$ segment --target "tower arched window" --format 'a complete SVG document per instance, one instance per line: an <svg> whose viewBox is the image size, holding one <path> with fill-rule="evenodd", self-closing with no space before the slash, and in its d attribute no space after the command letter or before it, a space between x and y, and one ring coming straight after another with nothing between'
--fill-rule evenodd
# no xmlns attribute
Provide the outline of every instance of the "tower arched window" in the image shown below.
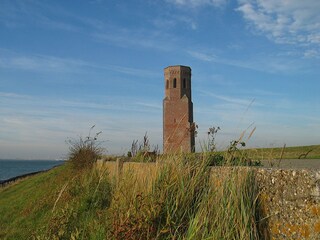
<svg viewBox="0 0 320 240"><path fill-rule="evenodd" d="M166 89L170 88L169 87L169 80L166 80Z"/></svg>
<svg viewBox="0 0 320 240"><path fill-rule="evenodd" d="M186 86L186 79L184 77L183 82L183 87L185 90Z"/></svg>
<svg viewBox="0 0 320 240"><path fill-rule="evenodd" d="M176 88L177 82L176 78L174 78L173 81L173 88Z"/></svg>

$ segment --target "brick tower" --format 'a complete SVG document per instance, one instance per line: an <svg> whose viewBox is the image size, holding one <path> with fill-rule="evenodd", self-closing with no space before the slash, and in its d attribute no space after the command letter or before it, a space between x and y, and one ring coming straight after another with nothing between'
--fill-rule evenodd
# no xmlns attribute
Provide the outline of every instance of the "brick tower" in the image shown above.
<svg viewBox="0 0 320 240"><path fill-rule="evenodd" d="M194 152L195 148L195 142L193 116L193 104L191 100L191 68L186 66L170 66L164 69L165 91L165 97L163 101L163 153L171 153L183 151L184 152Z"/></svg>

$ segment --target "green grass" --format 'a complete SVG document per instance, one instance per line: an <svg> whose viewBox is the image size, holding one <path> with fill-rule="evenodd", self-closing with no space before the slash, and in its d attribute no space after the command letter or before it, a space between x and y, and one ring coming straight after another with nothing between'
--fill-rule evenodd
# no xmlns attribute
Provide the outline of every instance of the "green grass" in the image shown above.
<svg viewBox="0 0 320 240"><path fill-rule="evenodd" d="M35 230L44 222L48 222L48 217L47 213L53 206L55 194L66 179L66 166L62 166L45 173L40 174L18 181L18 182L0 189L0 237L2 239L26 239L35 234Z"/></svg>
<svg viewBox="0 0 320 240"><path fill-rule="evenodd" d="M219 174L212 174L208 164L209 154L186 154L161 156L157 165L143 165L147 168L141 166L142 163L128 163L121 176L113 177L116 172L108 172L106 168L99 168L73 169L69 163L46 172L38 174L0 188L0 239L256 239L263 238L260 233L259 222L261 218L259 206L259 193L256 186L255 175L249 168L227 168ZM294 147L286 148L283 152L283 158L296 158L302 154L312 150L306 157L313 158L320 158L320 145L316 146ZM255 159L270 159L280 158L283 149L278 148L270 149L255 149L245 150L246 154Z"/></svg>
<svg viewBox="0 0 320 240"><path fill-rule="evenodd" d="M253 172L247 169L241 171L237 168L228 169L220 176L216 177L212 175L205 156L199 160L186 155L171 155L158 160L162 163L155 166L148 172L132 168L128 168L117 178L112 177L114 173L108 174L106 168L85 169L77 173L67 164L47 172L30 177L8 186L0 189L0 239L7 239L259 239L259 232L257 227L259 208L257 199L258 193Z"/></svg>
<svg viewBox="0 0 320 240"><path fill-rule="evenodd" d="M282 150L283 152L282 158L285 159L298 159L301 155L301 159L305 158L310 159L320 159L320 145L312 145L310 146L300 146L294 147L276 148L264 148L248 149L244 150L245 154L246 152L250 158L258 160L279 159L281 158ZM303 154L307 154L307 156L306 157L302 156Z"/></svg>
<svg viewBox="0 0 320 240"><path fill-rule="evenodd" d="M100 210L109 205L110 193L111 189L107 182L100 176L96 170L84 171L75 174L67 164L66 165L58 167L47 172L23 179L18 182L0 189L0 239L69 239L76 236L91 237L101 233L99 219L96 214Z"/></svg>

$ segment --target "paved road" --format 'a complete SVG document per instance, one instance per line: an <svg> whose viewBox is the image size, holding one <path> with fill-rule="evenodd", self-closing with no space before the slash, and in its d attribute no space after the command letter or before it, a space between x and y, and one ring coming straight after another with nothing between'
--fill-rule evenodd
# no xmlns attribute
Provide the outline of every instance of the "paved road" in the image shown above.
<svg viewBox="0 0 320 240"><path fill-rule="evenodd" d="M284 168L287 169L309 169L320 170L320 159L282 159L281 161L277 160L273 160L271 161L267 160L263 160L261 161L263 166L266 167Z"/></svg>

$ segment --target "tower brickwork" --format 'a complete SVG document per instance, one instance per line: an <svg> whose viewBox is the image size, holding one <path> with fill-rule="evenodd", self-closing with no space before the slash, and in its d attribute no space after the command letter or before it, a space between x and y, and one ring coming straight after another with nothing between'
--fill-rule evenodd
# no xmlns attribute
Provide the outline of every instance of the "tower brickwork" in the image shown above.
<svg viewBox="0 0 320 240"><path fill-rule="evenodd" d="M184 152L193 152L195 149L195 142L193 116L193 104L191 98L191 68L186 66L182 66L170 66L164 69L165 95L163 102L163 149L164 153L171 153L183 151Z"/></svg>

